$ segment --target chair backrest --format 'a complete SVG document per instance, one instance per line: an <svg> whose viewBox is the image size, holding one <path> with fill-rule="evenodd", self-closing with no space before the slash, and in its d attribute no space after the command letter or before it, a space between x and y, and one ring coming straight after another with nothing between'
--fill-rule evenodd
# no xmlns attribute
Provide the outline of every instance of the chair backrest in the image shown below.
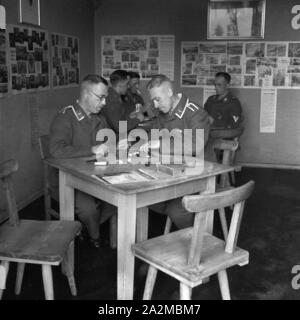
<svg viewBox="0 0 300 320"><path fill-rule="evenodd" d="M41 135L39 138L40 155L41 155L42 160L44 160L48 158L50 158L49 143L49 136L47 135Z"/></svg>
<svg viewBox="0 0 300 320"><path fill-rule="evenodd" d="M7 208L9 215L9 221L10 225L15 226L19 224L19 219L18 214L15 197L12 182L12 174L18 171L18 162L15 160L8 160L6 161L1 163L0 166L0 179L2 183L4 190L7 207Z"/></svg>
<svg viewBox="0 0 300 320"><path fill-rule="evenodd" d="M234 154L237 149L238 149L239 145L238 137L233 140L229 140L219 139L215 140L214 144L213 145L213 149L216 150L222 151L222 159L221 161L223 165L228 166L233 166ZM221 175L220 183L220 187L226 187L230 186L230 182L228 173L226 173Z"/></svg>
<svg viewBox="0 0 300 320"><path fill-rule="evenodd" d="M201 252L206 222L206 215L209 211L234 205L234 208L231 220L229 232L226 241L225 252L231 253L235 251L235 249L238 237L245 201L251 194L255 185L254 181L251 181L240 187L225 191L212 194L187 196L183 197L182 203L185 209L190 212L195 212L195 217L192 238L188 260L188 264L194 266L199 265L201 258Z"/></svg>
<svg viewBox="0 0 300 320"><path fill-rule="evenodd" d="M235 152L238 148L239 146L239 142L236 140L230 140L218 139L214 141L213 148L218 150L223 151L222 164L228 166L232 165L231 161L232 157L231 156L231 152Z"/></svg>

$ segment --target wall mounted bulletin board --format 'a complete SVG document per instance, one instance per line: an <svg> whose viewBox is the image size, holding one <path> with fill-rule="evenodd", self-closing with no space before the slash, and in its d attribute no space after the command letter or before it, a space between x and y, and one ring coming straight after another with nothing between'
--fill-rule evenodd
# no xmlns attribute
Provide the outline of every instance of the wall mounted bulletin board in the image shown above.
<svg viewBox="0 0 300 320"><path fill-rule="evenodd" d="M60 88L74 87L79 85L80 70L79 43L79 38L69 35L52 33L50 40L48 31L31 26L19 25L12 25L8 24L6 30L0 29L0 98L5 96L44 90Z"/></svg>
<svg viewBox="0 0 300 320"><path fill-rule="evenodd" d="M143 80L150 79L153 75L161 73L167 75L172 80L174 80L174 45L175 39L173 35L126 35L112 36L106 35L101 38L101 46L102 76L109 79L109 76L114 70L121 69L138 72Z"/></svg>
<svg viewBox="0 0 300 320"><path fill-rule="evenodd" d="M53 33L51 35L51 52L52 86L54 89L59 88L73 87L79 85L79 72L80 68L79 55L79 38L68 35Z"/></svg>
<svg viewBox="0 0 300 320"><path fill-rule="evenodd" d="M9 60L8 64L10 69L10 88L11 93L16 94L49 89L49 44L48 31L21 25L8 25L7 27L9 39L9 45L8 52Z"/></svg>
<svg viewBox="0 0 300 320"><path fill-rule="evenodd" d="M182 42L181 77L181 86L188 86L202 87L214 85L214 76L217 72L224 71L230 73L232 77L231 86L241 88L279 88L300 89L300 42L239 42Z"/></svg>
<svg viewBox="0 0 300 320"><path fill-rule="evenodd" d="M6 96L8 93L9 82L8 75L8 62L7 51L8 43L7 39L6 32L4 29L0 29L0 98Z"/></svg>

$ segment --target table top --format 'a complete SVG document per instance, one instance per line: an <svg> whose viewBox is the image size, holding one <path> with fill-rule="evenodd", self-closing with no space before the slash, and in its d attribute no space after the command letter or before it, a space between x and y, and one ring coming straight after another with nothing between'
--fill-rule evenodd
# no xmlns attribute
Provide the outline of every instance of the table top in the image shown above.
<svg viewBox="0 0 300 320"><path fill-rule="evenodd" d="M151 165L150 167L145 167L145 165L127 164L110 164L106 166L95 166L93 162L88 162L89 158L82 158L56 159L53 158L44 160L50 165L60 170L73 175L77 177L105 187L115 192L126 194L134 194L151 190L154 190L191 181L197 180L213 176L232 171L236 168L232 167L228 167L217 163L205 161L203 170L200 174L186 175L184 174L176 177L160 172L158 179L154 180L122 184L108 184L92 176L97 175L102 176L116 174L126 172L130 172L139 169L151 168L152 170L156 170L155 165Z"/></svg>

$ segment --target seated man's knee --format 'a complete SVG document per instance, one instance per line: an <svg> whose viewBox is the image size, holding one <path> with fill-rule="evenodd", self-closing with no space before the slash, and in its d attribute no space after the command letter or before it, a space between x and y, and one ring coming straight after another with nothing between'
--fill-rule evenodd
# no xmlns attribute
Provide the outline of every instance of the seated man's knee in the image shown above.
<svg viewBox="0 0 300 320"><path fill-rule="evenodd" d="M97 208L97 204L95 198L92 196L87 194L80 191L76 191L75 200L75 211L79 218L86 218L88 217L95 218L99 216L99 212Z"/></svg>
<svg viewBox="0 0 300 320"><path fill-rule="evenodd" d="M166 214L170 217L172 221L176 226L176 227L180 229L189 227L193 225L194 219L194 214L189 212L184 209L181 202L183 198L179 198L169 201L168 205L166 209Z"/></svg>

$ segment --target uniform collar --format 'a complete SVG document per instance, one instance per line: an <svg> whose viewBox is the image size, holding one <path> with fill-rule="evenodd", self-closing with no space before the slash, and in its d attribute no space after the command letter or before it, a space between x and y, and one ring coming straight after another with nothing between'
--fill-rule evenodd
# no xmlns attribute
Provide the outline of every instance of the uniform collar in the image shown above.
<svg viewBox="0 0 300 320"><path fill-rule="evenodd" d="M88 118L87 114L85 112L79 104L79 102L77 99L76 102L72 107L73 111L75 115L78 120L78 121L82 121L83 119Z"/></svg>
<svg viewBox="0 0 300 320"><path fill-rule="evenodd" d="M188 98L182 93L180 93L177 95L181 98L180 99L176 107L171 111L170 116L173 116L174 117L176 113L182 113L183 110L185 106L188 102Z"/></svg>
<svg viewBox="0 0 300 320"><path fill-rule="evenodd" d="M74 104L74 108L75 114L76 116L79 121L83 120L88 121L98 121L99 119L99 114L95 114L91 113L89 117L84 110L80 105L78 100L77 99L75 106Z"/></svg>
<svg viewBox="0 0 300 320"><path fill-rule="evenodd" d="M225 96L220 99L219 100L219 96L217 94L215 97L216 100L219 101L225 102L231 98L232 96L231 92L229 91Z"/></svg>

